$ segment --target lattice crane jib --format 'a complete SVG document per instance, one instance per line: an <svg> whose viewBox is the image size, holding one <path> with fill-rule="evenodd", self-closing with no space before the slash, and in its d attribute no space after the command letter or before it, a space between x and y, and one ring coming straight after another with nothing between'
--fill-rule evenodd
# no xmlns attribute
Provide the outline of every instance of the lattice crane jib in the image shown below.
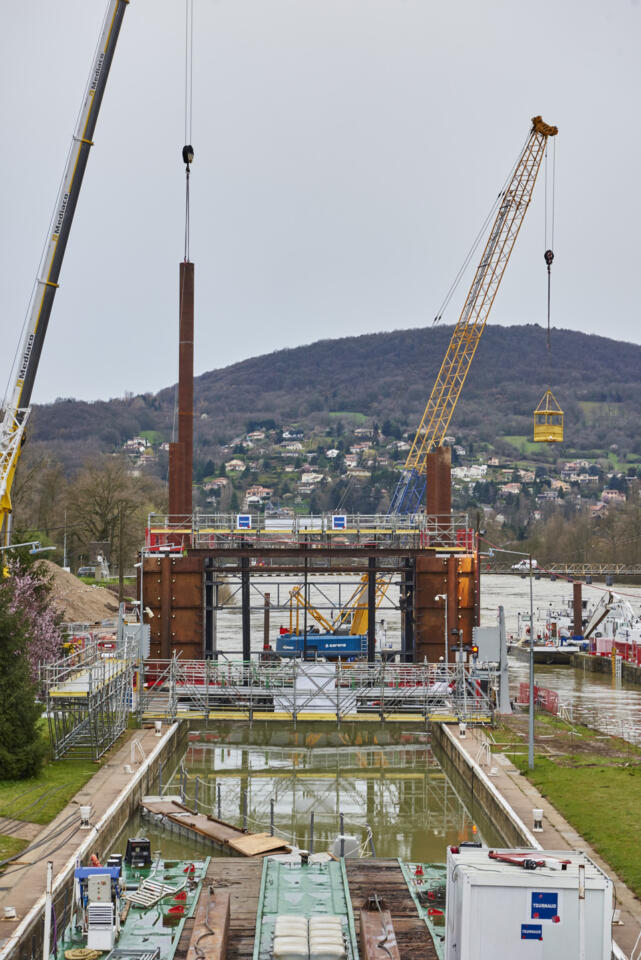
<svg viewBox="0 0 641 960"><path fill-rule="evenodd" d="M408 479L412 473L425 475L427 454L435 447L442 444L501 281L530 202L545 150L548 137L556 135L557 128L544 123L541 117L534 117L532 123L531 133L519 158L510 181L502 196L497 213L458 321L455 327L444 359L433 387L405 465Z"/></svg>

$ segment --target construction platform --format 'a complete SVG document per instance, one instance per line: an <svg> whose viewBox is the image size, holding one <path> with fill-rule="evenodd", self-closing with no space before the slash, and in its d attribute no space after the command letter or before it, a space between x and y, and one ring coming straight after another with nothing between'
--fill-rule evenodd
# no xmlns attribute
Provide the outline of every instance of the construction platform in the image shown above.
<svg viewBox="0 0 641 960"><path fill-rule="evenodd" d="M419 914L398 861L381 859L349 860L344 861L356 937L361 940L360 919L361 911L366 908L370 897L375 894L384 902L391 915L400 960L438 960L439 955L424 921ZM204 890L210 884L215 890L230 894L230 914L225 954L226 960L254 960L257 916L261 899L262 860L215 858L209 862ZM186 920L174 960L187 960L196 918Z"/></svg>
<svg viewBox="0 0 641 960"><path fill-rule="evenodd" d="M497 677L494 668L479 670L474 665L359 663L347 664L292 660L257 663L220 660L187 661L176 657L169 661L146 661L144 665L144 693L141 697L140 709L143 719L211 719L338 722L344 721L437 722L487 722L491 720Z"/></svg>
<svg viewBox="0 0 641 960"><path fill-rule="evenodd" d="M229 515L156 516L150 518L138 587L150 632L150 657L169 660L174 653L187 660L218 656L217 610L233 608L223 600L230 593L241 600L234 606L239 618L239 649L235 651L248 661L252 655L251 616L258 600L264 610L263 644L270 645L269 617L291 615L291 598L273 597L275 578L293 578L304 606L297 605L295 619L318 616L308 595L312 586L327 577L348 576L361 578L356 598L340 609L340 623L360 624L353 632L367 637L367 661L374 662L384 653L380 636L377 650L376 621L378 605L392 583L398 590L398 600L388 610L400 619L400 639L394 655L404 662L436 662L442 656L451 661L455 647L472 643L472 629L480 620L477 543L468 515L436 514L351 516L334 514L284 518L250 513Z"/></svg>

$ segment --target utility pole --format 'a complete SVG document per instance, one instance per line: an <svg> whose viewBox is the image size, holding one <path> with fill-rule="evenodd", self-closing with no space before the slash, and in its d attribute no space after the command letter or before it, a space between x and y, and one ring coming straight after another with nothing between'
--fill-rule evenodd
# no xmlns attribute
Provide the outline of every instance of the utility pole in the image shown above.
<svg viewBox="0 0 641 960"><path fill-rule="evenodd" d="M533 770L534 766L534 631L533 608L533 579L532 556L530 552L529 559L530 612L530 633L529 656L529 707L528 730L528 766L529 770Z"/></svg>
<svg viewBox="0 0 641 960"><path fill-rule="evenodd" d="M119 598L119 603L122 603L124 599L124 556L123 533L123 528L124 524L123 519L123 505L120 501L119 508L119 590L118 594Z"/></svg>

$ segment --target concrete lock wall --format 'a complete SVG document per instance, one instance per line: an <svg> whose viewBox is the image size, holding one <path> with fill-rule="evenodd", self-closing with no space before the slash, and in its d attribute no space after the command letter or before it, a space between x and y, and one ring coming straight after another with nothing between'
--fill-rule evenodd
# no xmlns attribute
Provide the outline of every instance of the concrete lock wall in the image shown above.
<svg viewBox="0 0 641 960"><path fill-rule="evenodd" d="M597 656L586 654L575 654L572 658L572 666L586 671L604 674L608 676L612 676L612 661L610 656ZM622 660L621 665L621 678L625 681L641 686L641 668L635 664Z"/></svg>
<svg viewBox="0 0 641 960"><path fill-rule="evenodd" d="M53 905L60 933L71 908L74 872L76 859L85 860L96 850L105 853L115 841L129 820L138 809L143 796L158 791L160 778L166 783L167 772L186 750L188 726L185 722L176 722L166 731L154 750L143 762L111 807L91 831L79 833L79 845L74 855L54 878ZM33 907L0 950L0 960L34 960L42 956L44 926L44 890Z"/></svg>
<svg viewBox="0 0 641 960"><path fill-rule="evenodd" d="M472 815L477 802L486 820L498 834L505 846L510 847L528 846L536 848L539 844L509 804L501 795L478 765L457 742L446 724L431 724L432 741L438 759L440 753L446 760L446 773L448 763L467 789Z"/></svg>

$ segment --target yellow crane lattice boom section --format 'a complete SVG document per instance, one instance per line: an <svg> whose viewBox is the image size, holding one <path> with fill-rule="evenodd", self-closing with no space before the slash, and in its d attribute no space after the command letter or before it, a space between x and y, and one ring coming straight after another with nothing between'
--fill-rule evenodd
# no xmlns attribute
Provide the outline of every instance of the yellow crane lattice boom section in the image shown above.
<svg viewBox="0 0 641 960"><path fill-rule="evenodd" d="M456 325L406 462L405 469L412 469L420 473L426 473L426 457L430 450L442 443L447 431L456 405L529 204L544 154L548 136L556 136L557 128L544 123L540 117L534 117L531 134L517 163L511 179L501 198L497 214L458 321Z"/></svg>

